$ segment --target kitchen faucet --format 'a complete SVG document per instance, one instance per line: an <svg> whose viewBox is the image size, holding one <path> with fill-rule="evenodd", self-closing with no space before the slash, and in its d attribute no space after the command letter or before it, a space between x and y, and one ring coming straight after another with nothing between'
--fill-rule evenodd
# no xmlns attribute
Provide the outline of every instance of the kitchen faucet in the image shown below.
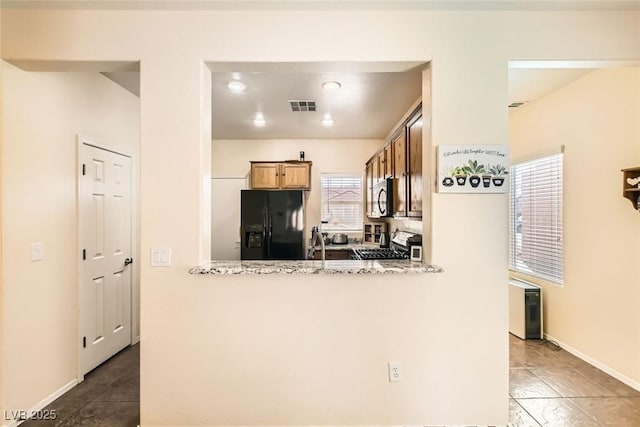
<svg viewBox="0 0 640 427"><path fill-rule="evenodd" d="M309 253L310 257L314 255L315 251L315 245L318 238L320 239L321 253L321 260L324 262L326 258L325 249L325 245L324 238L321 232L318 232L313 235L311 242Z"/></svg>

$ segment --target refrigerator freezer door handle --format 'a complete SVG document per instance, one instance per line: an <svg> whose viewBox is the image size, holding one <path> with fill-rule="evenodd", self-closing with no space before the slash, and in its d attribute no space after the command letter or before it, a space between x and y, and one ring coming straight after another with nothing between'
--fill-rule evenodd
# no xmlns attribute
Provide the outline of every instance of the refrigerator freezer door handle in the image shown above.
<svg viewBox="0 0 640 427"><path fill-rule="evenodd" d="M272 237L272 228L271 213L272 212L268 211L267 216L267 237L268 247L267 245L268 251L268 259L271 259L272 255L271 253Z"/></svg>
<svg viewBox="0 0 640 427"><path fill-rule="evenodd" d="M263 253L264 259L270 259L270 247L271 241L270 243L271 238L269 230L270 224L269 217L269 213L267 209L264 210L263 231L264 240L263 245Z"/></svg>

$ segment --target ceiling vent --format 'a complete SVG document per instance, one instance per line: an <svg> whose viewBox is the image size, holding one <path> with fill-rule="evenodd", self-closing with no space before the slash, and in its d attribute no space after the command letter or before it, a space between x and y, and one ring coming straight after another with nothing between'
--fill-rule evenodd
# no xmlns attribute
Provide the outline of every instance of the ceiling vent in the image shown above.
<svg viewBox="0 0 640 427"><path fill-rule="evenodd" d="M292 112L316 112L316 101L310 100L289 100Z"/></svg>
<svg viewBox="0 0 640 427"><path fill-rule="evenodd" d="M517 108L522 106L528 103L528 101L523 101L519 102L514 102L508 105L509 108Z"/></svg>

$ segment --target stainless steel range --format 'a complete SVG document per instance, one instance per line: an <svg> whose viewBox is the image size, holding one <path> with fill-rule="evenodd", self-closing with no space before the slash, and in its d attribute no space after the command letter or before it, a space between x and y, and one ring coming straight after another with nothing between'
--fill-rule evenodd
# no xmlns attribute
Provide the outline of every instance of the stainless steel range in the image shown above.
<svg viewBox="0 0 640 427"><path fill-rule="evenodd" d="M394 233L389 248L366 248L354 249L354 259L361 260L390 259L408 259L411 247L412 246L420 246L422 243L422 236L418 234L398 231Z"/></svg>

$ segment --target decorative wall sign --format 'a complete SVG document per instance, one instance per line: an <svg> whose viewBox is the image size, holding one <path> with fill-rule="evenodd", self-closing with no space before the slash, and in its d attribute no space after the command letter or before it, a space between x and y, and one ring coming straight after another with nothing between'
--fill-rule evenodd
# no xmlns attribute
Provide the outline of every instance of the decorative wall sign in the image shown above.
<svg viewBox="0 0 640 427"><path fill-rule="evenodd" d="M508 183L509 159L507 145L439 145L438 150L438 192L443 193L503 193L508 191Z"/></svg>

